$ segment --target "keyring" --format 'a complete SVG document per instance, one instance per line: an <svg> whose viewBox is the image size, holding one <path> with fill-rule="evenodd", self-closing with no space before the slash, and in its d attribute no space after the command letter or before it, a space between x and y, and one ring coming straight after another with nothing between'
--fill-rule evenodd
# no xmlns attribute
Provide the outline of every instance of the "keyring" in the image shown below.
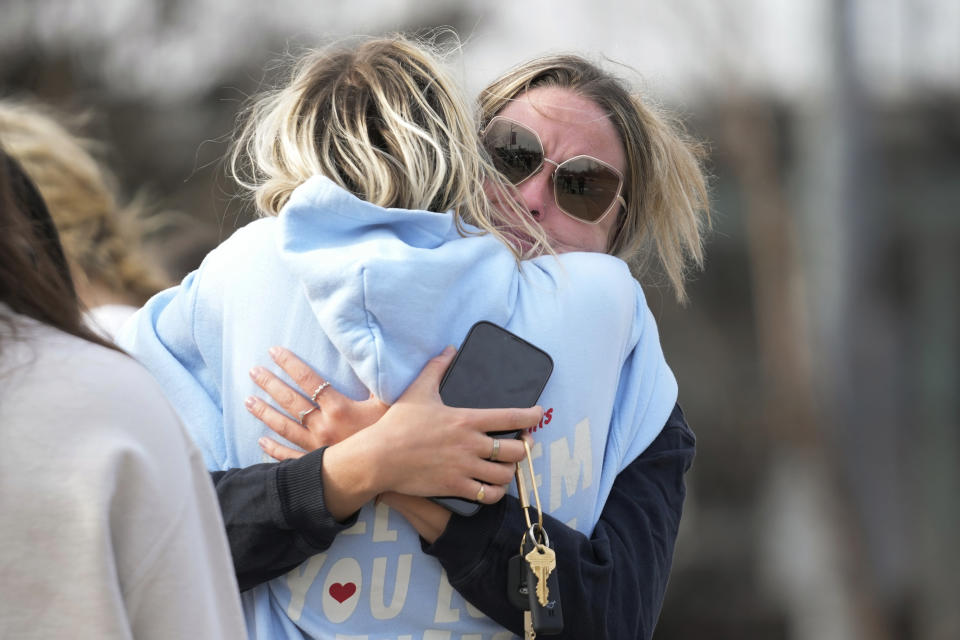
<svg viewBox="0 0 960 640"><path fill-rule="evenodd" d="M532 527L532 523L529 514L529 510L533 506L529 504L528 497L528 491L524 479L524 475L519 462L516 469L516 476L518 488L518 495L528 527ZM534 480L535 476L535 471L532 462L530 447L526 439L523 440L526 452L526 458L531 478L533 493L535 498L538 515L537 523L540 529L543 530L543 516L539 493Z"/></svg>

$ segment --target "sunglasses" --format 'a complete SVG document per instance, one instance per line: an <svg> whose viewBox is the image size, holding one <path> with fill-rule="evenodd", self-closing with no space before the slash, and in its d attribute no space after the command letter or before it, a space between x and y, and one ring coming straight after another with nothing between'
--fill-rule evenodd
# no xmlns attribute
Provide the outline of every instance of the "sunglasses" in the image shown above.
<svg viewBox="0 0 960 640"><path fill-rule="evenodd" d="M577 220L591 224L599 224L618 204L626 208L626 202L622 196L623 178L619 171L607 163L588 155L579 155L558 163L545 157L543 146L538 134L527 126L502 116L495 116L481 132L481 140L494 165L514 186L518 186L539 172L546 162L554 165L552 176L556 204L563 213Z"/></svg>

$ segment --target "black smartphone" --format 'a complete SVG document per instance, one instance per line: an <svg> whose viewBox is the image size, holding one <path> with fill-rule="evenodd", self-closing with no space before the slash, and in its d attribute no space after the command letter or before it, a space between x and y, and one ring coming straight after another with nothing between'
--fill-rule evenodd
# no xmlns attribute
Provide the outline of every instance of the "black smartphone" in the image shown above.
<svg viewBox="0 0 960 640"><path fill-rule="evenodd" d="M496 408L529 407L536 404L553 370L553 361L546 352L500 326L487 321L480 321L472 326L441 382L439 390L441 398L447 406L465 408ZM479 508L479 503L458 498L438 497L435 501L461 515L473 515ZM488 434L500 438L517 438L521 431L502 431Z"/></svg>

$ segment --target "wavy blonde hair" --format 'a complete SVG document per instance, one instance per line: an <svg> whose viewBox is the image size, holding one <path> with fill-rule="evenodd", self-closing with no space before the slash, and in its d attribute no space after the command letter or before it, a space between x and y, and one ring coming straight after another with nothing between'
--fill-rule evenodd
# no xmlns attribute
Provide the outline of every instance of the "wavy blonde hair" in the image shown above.
<svg viewBox="0 0 960 640"><path fill-rule="evenodd" d="M251 191L260 215L278 215L295 188L314 175L323 175L360 198L383 207L445 211L452 210L460 233L468 233L461 222L468 222L501 239L519 260L550 248L541 229L532 223L510 196L511 189L480 151L477 124L457 85L446 72L433 45L397 35L310 51L295 64L288 84L259 98L241 116L242 124L230 158L230 171L241 186ZM501 210L492 204L492 200L501 203Z"/></svg>
<svg viewBox="0 0 960 640"><path fill-rule="evenodd" d="M678 301L686 302L685 279L690 266L702 268L704 259L703 236L710 223L707 179L702 164L705 157L704 147L688 135L678 121L649 104L638 95L631 94L620 80L591 62L577 55L556 55L538 58L514 67L484 89L479 97L480 117L482 127L511 101L534 88L551 87L569 90L594 102L605 111L621 139L626 155L624 197L627 203L626 211L620 215L606 252L627 261L639 277L646 273L652 260L658 265L670 284Z"/></svg>
<svg viewBox="0 0 960 640"><path fill-rule="evenodd" d="M93 141L74 135L52 110L30 101L0 101L0 137L9 155L16 159L36 185L46 203L60 236L66 256L75 278L84 278L140 304L169 284L160 269L148 259L142 248L143 224L143 209L137 200L123 207L117 202L115 179L94 156L97 145Z"/></svg>

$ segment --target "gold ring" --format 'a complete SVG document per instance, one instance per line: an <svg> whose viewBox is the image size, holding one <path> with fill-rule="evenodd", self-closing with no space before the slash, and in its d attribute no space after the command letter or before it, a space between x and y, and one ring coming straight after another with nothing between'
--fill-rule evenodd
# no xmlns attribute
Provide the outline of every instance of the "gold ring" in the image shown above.
<svg viewBox="0 0 960 640"><path fill-rule="evenodd" d="M493 437L492 451L489 460L492 461L496 461L498 458L500 447L500 441L497 437Z"/></svg>
<svg viewBox="0 0 960 640"><path fill-rule="evenodd" d="M330 386L330 381L323 381L315 390L311 398L314 403L317 404L317 399L323 390Z"/></svg>
<svg viewBox="0 0 960 640"><path fill-rule="evenodd" d="M480 486L475 499L476 502L482 502L485 496L485 486L481 481Z"/></svg>

